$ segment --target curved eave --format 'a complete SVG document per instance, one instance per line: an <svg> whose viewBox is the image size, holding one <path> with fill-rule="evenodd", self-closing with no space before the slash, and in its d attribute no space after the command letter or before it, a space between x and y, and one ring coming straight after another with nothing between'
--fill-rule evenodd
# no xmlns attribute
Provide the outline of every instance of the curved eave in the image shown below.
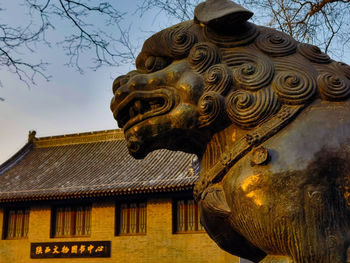
<svg viewBox="0 0 350 263"><path fill-rule="evenodd" d="M139 195L161 193L179 192L186 191L192 191L194 186L192 183L188 185L183 185L172 187L168 187L164 186L160 187L141 188L129 189L105 190L99 190L83 192L79 193L51 194L33 194L29 196L22 195L18 195L11 197L0 197L0 203L15 203L19 202L42 201L50 201L59 200L76 199L99 198L118 196Z"/></svg>
<svg viewBox="0 0 350 263"><path fill-rule="evenodd" d="M8 170L12 168L14 166L31 151L34 146L33 142L31 141L27 143L22 147L22 148L6 161L2 164L0 166L0 176Z"/></svg>

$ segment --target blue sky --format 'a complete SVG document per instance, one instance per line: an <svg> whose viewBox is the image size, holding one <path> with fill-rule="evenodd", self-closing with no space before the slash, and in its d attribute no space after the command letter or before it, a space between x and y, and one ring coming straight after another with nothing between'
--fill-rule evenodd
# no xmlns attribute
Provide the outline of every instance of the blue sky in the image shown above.
<svg viewBox="0 0 350 263"><path fill-rule="evenodd" d="M27 54L34 59L43 59L50 62L47 73L53 78L48 82L38 77L36 85L29 88L14 75L5 68L0 68L0 78L2 85L0 89L0 96L6 100L0 103L0 163L9 158L26 143L28 132L32 130L37 130L37 137L57 135L118 128L109 109L109 104L112 97L112 83L114 78L133 69L134 65L123 65L119 67L105 67L95 71L88 70L82 75L72 68L63 65L68 61L62 50L54 44L51 49L43 45L37 45L35 54ZM131 36L133 36L132 41L135 46L140 46L144 40L150 35L152 30L157 31L170 23L167 18L163 18L159 16L155 19L155 14L151 12L141 18L133 13L138 0L123 0L116 3L118 10L129 12L124 21L125 25L132 24ZM0 8L6 8L6 12L1 13L0 23L19 22L18 17L24 15L27 10L17 4L23 1L17 0L0 3ZM57 21L56 30L50 33L51 39L58 39L64 32L64 27L69 25Z"/></svg>
<svg viewBox="0 0 350 263"><path fill-rule="evenodd" d="M0 163L9 158L26 143L28 132L32 130L37 130L37 137L111 129L118 128L109 109L109 105L112 94L111 87L114 78L133 69L134 65L125 65L118 67L101 68L97 71L86 71L82 76L73 68L63 66L67 61L63 51L53 44L51 50L47 46L37 45L35 54L28 54L31 58L36 59L42 58L51 63L48 68L48 74L52 75L51 81L47 82L42 79L37 79L37 85L29 88L14 75L8 72L6 68L0 68L0 78L2 85L0 89L0 97L6 98L4 102L0 102ZM114 3L120 10L129 12L124 21L125 25L132 24L132 43L139 47L150 34L173 23L167 17L159 15L157 11L149 12L142 18L132 12L141 0L119 0ZM13 0L0 4L0 8L7 8L6 12L1 12L0 23L20 23L27 10L17 4L22 0ZM65 27L70 26L57 20L56 30L51 32L49 36L53 39L59 38L65 31ZM344 62L350 63L349 57L343 57ZM90 62L86 57L86 63Z"/></svg>

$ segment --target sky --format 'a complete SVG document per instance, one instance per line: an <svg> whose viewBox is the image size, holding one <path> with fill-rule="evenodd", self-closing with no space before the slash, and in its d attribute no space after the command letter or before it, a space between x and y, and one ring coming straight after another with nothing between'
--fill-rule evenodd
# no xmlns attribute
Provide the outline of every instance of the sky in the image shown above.
<svg viewBox="0 0 350 263"><path fill-rule="evenodd" d="M63 51L53 44L51 48L40 45L36 46L36 53L27 55L36 58L43 58L50 63L47 72L53 78L48 82L39 78L36 85L33 85L29 88L14 75L5 68L0 67L0 97L6 100L0 102L0 164L5 161L18 151L27 141L29 131L35 130L38 137L113 129L118 128L109 108L110 101L112 97L112 81L118 76L135 68L132 64L115 67L104 67L96 71L86 70L84 74L80 74L73 68L65 66L67 59ZM131 25L132 43L136 46L141 47L142 42L151 34L174 23L165 16L159 15L157 11L147 13L142 18L133 12L135 8L142 0L119 0L114 2L122 12L128 12L124 21L125 25ZM7 8L6 12L1 12L0 23L20 23L18 17L26 14L26 9L18 5L23 0L13 0L0 4L0 8ZM65 33L66 24L61 24L61 20L57 22L56 30L50 33L53 39ZM350 56L344 57L343 61L350 64Z"/></svg>
<svg viewBox="0 0 350 263"><path fill-rule="evenodd" d="M104 67L96 71L86 70L82 75L73 68L65 66L67 59L62 50L53 44L51 49L42 45L36 46L36 53L27 55L36 58L42 58L50 63L46 72L53 77L49 82L43 79L37 78L37 83L29 88L13 74L3 67L0 68L0 79L2 86L0 90L0 97L6 100L0 102L0 164L5 161L18 151L27 141L29 131L33 130L37 132L36 137L50 136L83 132L113 129L118 128L109 108L110 101L112 97L112 81L118 76L134 69L134 65L123 65L116 67ZM151 12L141 18L133 12L139 1L135 0L118 0L120 11L129 12L124 19L125 26L131 24L131 33L134 46L140 47L143 41L151 34L167 26L171 23L167 18L158 16ZM18 16L25 15L27 10L20 6L21 0L14 0L0 4L0 8L6 8L6 12L1 13L0 23L18 22ZM64 25L57 21L56 30L50 33L54 40L56 35L64 34Z"/></svg>

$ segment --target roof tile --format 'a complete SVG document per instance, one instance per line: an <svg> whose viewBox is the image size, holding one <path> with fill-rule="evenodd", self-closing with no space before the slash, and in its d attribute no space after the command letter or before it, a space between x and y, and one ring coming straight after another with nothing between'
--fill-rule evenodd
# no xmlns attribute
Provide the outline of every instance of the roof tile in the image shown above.
<svg viewBox="0 0 350 263"><path fill-rule="evenodd" d="M125 141L120 130L107 131L59 136L39 138L35 138L26 145L17 153L0 167L0 202L71 198L75 196L84 197L103 195L115 195L191 189L199 175L193 172L192 161L194 155L166 150L160 150L152 152L144 160L136 160L129 155Z"/></svg>

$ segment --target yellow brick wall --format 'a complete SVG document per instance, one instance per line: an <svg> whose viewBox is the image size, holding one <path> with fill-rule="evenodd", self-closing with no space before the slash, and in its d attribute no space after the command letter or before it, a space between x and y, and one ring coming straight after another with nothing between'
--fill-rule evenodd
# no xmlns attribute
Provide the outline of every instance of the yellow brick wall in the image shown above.
<svg viewBox="0 0 350 263"><path fill-rule="evenodd" d="M51 210L50 206L31 207L29 223L29 234L28 239L14 240L0 240L0 263L24 263L65 262L76 263L87 262L91 263L110 262L127 263L132 262L149 263L158 262L163 263L167 262L172 263L192 263L211 262L219 263L223 262L228 263L238 263L240 259L221 250L205 233L185 234L172 234L172 206L171 199L149 199L147 202L147 235L123 236L114 236L115 218L115 202L104 202L94 203L92 207L92 219L91 236L83 238L50 238L50 222ZM112 245L111 258L85 258L53 259L30 259L30 242L61 242L63 241L111 241ZM3 214L3 210L0 208L0 230L2 236Z"/></svg>

